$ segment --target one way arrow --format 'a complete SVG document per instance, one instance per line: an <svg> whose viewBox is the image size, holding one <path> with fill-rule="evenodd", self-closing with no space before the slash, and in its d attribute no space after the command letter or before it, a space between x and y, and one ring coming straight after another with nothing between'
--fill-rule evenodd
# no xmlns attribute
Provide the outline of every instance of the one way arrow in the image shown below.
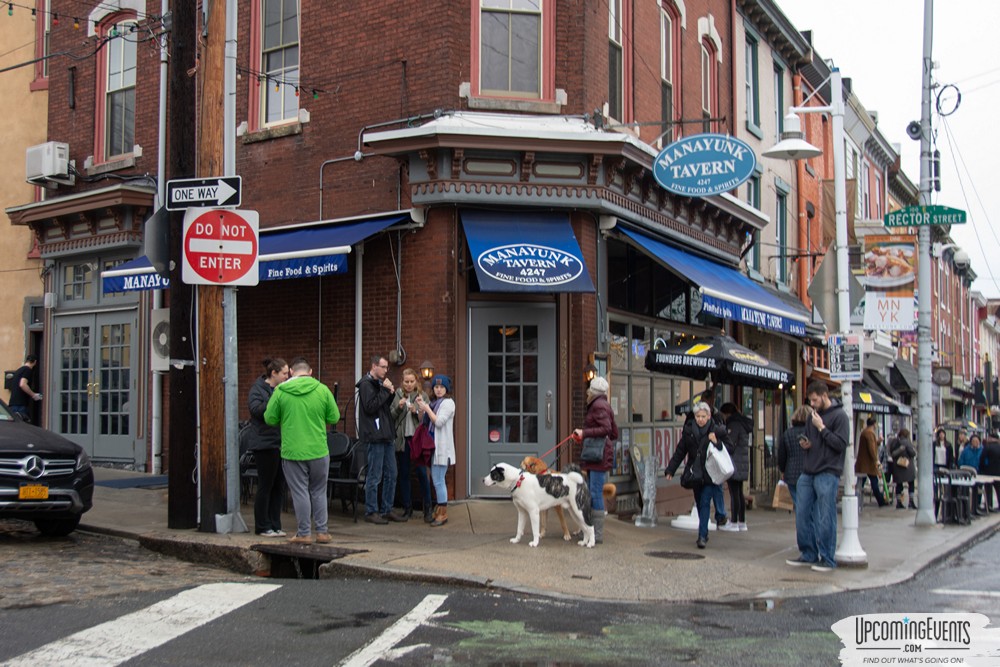
<svg viewBox="0 0 1000 667"><path fill-rule="evenodd" d="M167 210L182 210L194 207L227 207L238 206L241 202L241 176L203 179L188 179L172 180L167 183Z"/></svg>

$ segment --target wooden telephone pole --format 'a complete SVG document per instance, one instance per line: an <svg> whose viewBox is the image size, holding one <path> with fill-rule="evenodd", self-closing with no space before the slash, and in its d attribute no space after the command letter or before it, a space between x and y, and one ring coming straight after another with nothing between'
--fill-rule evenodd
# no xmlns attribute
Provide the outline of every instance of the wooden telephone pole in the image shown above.
<svg viewBox="0 0 1000 667"><path fill-rule="evenodd" d="M218 285L200 285L198 289L198 356L196 360L199 371L200 455L201 489L201 518L199 530L203 532L217 532L216 516L227 514L225 390L223 287ZM201 94L198 105L198 128L197 177L218 176L224 174L224 94L226 2L217 0L208 4L206 39L198 70Z"/></svg>

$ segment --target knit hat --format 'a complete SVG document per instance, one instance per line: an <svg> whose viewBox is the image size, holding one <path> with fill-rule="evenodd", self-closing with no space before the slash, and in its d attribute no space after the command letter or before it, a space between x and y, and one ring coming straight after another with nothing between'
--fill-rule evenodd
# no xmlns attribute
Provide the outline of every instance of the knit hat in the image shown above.
<svg viewBox="0 0 1000 667"><path fill-rule="evenodd" d="M591 393L604 395L607 394L609 387L608 381L602 377L596 376L591 381L589 387Z"/></svg>
<svg viewBox="0 0 1000 667"><path fill-rule="evenodd" d="M441 385L445 387L447 393L452 393L452 382L450 378L446 375L438 374L433 377L432 383L432 387L437 385Z"/></svg>

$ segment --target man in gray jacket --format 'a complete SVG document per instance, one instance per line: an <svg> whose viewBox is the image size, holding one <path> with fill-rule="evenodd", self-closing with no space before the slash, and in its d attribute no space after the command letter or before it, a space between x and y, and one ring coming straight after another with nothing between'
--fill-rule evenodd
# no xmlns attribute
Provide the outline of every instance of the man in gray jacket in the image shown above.
<svg viewBox="0 0 1000 667"><path fill-rule="evenodd" d="M393 506L397 473L394 444L395 438L395 424L391 414L391 404L394 398L394 386L387 376L389 364L385 356L377 355L372 357L370 371L357 382L359 414L358 437L366 445L365 522L382 525L391 521L404 523L407 519L391 511ZM379 487L380 483L382 487L381 505L379 505Z"/></svg>
<svg viewBox="0 0 1000 667"><path fill-rule="evenodd" d="M821 381L813 381L807 388L807 398L813 412L798 443L804 450L803 472L798 479L796 489L796 527L798 547L801 553L797 559L785 560L791 566L809 567L818 572L830 572L836 568L837 512L836 503L839 481L843 471L846 450L850 442L850 429L849 418L841 402L830 399L827 385Z"/></svg>

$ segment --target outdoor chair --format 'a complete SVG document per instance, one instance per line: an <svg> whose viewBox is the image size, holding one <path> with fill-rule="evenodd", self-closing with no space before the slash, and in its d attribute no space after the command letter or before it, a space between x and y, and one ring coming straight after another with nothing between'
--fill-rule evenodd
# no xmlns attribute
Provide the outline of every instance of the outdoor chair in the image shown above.
<svg viewBox="0 0 1000 667"><path fill-rule="evenodd" d="M328 500L331 504L335 498L340 497L342 509L345 513L350 502L354 523L358 521L358 503L364 503L364 493L366 462L366 449L360 441L349 436L345 432L334 431L328 435L328 445L330 452L330 471L328 479Z"/></svg>

